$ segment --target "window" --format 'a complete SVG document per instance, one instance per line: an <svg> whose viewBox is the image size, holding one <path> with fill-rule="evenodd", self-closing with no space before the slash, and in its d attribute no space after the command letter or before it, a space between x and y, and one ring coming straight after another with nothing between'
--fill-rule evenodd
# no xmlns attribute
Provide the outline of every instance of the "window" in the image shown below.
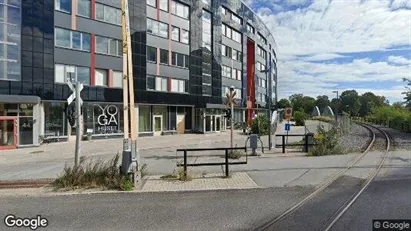
<svg viewBox="0 0 411 231"><path fill-rule="evenodd" d="M259 33L257 33L258 38L267 45L267 41L265 37Z"/></svg>
<svg viewBox="0 0 411 231"><path fill-rule="evenodd" d="M211 23L212 25L211 19L211 13L205 10L203 10L202 13L202 30L203 28L202 37L202 47L206 48L210 53L211 51L211 47L212 39L211 32L212 28Z"/></svg>
<svg viewBox="0 0 411 231"><path fill-rule="evenodd" d="M95 85L98 86L108 86L108 72L107 70L99 69L95 69Z"/></svg>
<svg viewBox="0 0 411 231"><path fill-rule="evenodd" d="M171 81L171 92L180 92L182 93L186 92L185 89L185 80L181 80L173 79Z"/></svg>
<svg viewBox="0 0 411 231"><path fill-rule="evenodd" d="M155 35L163 37L168 38L168 24L160 22L147 18L147 32Z"/></svg>
<svg viewBox="0 0 411 231"><path fill-rule="evenodd" d="M257 51L258 55L262 57L262 58L266 58L266 51L262 48L259 46L257 46Z"/></svg>
<svg viewBox="0 0 411 231"><path fill-rule="evenodd" d="M66 83L67 81L76 82L78 81L86 85L90 85L90 68L86 67L71 66L69 65L56 64L55 67L55 82L58 83Z"/></svg>
<svg viewBox="0 0 411 231"><path fill-rule="evenodd" d="M229 10L224 7L222 7L222 14L229 16L231 19L232 20L235 22L240 23L238 24L242 24L242 19Z"/></svg>
<svg viewBox="0 0 411 231"><path fill-rule="evenodd" d="M242 19L234 14L232 12L231 17L231 19L235 22L240 23L238 24L242 24Z"/></svg>
<svg viewBox="0 0 411 231"><path fill-rule="evenodd" d="M160 52L160 63L163 64L168 64L169 60L168 61L169 55L169 54L168 50L161 49Z"/></svg>
<svg viewBox="0 0 411 231"><path fill-rule="evenodd" d="M227 66L222 65L222 76L227 78L231 78L231 76L232 68Z"/></svg>
<svg viewBox="0 0 411 231"><path fill-rule="evenodd" d="M121 25L121 14L122 16L121 10L116 8L96 3L96 20L104 21L105 22L114 24Z"/></svg>
<svg viewBox="0 0 411 231"><path fill-rule="evenodd" d="M181 67L186 68L190 67L189 66L189 56L175 52L172 52L172 65Z"/></svg>
<svg viewBox="0 0 411 231"><path fill-rule="evenodd" d="M168 13L168 0L160 0L160 9L164 11L167 11Z"/></svg>
<svg viewBox="0 0 411 231"><path fill-rule="evenodd" d="M123 86L123 73L119 71L113 71L113 76L112 87L115 88L122 88Z"/></svg>
<svg viewBox="0 0 411 231"><path fill-rule="evenodd" d="M189 31L182 29L182 35L181 42L187 44L189 44Z"/></svg>
<svg viewBox="0 0 411 231"><path fill-rule="evenodd" d="M80 50L86 51L90 51L90 34L78 32L76 31L72 31L60 28L55 28L55 45L61 47Z"/></svg>
<svg viewBox="0 0 411 231"><path fill-rule="evenodd" d="M155 90L155 77L153 76L147 76L146 81L146 89L149 90Z"/></svg>
<svg viewBox="0 0 411 231"><path fill-rule="evenodd" d="M257 62L256 68L258 69L256 70L262 71L266 70L266 66L263 64L259 62Z"/></svg>
<svg viewBox="0 0 411 231"><path fill-rule="evenodd" d="M61 11L68 12L66 13L71 13L71 0L55 0L55 9Z"/></svg>
<svg viewBox="0 0 411 231"><path fill-rule="evenodd" d="M251 33L255 34L255 28L249 24L247 22L247 31Z"/></svg>
<svg viewBox="0 0 411 231"><path fill-rule="evenodd" d="M207 5L211 5L211 0L202 0L203 3Z"/></svg>
<svg viewBox="0 0 411 231"><path fill-rule="evenodd" d="M224 24L222 24L222 34L228 38L229 38L239 43L242 43L241 38L241 33L240 33L228 26Z"/></svg>
<svg viewBox="0 0 411 231"><path fill-rule="evenodd" d="M159 77L155 77L155 90L158 91L168 91L168 80L167 78Z"/></svg>
<svg viewBox="0 0 411 231"><path fill-rule="evenodd" d="M171 39L175 41L178 41L179 43L180 39L180 29L177 27L172 26L172 30Z"/></svg>
<svg viewBox="0 0 411 231"><path fill-rule="evenodd" d="M89 0L77 0L78 2L78 10L77 14L82 16L90 18L91 12L91 1Z"/></svg>
<svg viewBox="0 0 411 231"><path fill-rule="evenodd" d="M222 86L222 96L225 97L226 97L226 94L230 92L230 87L226 86ZM242 91L241 89L234 89L234 91L236 94L234 98L239 99L241 99L241 95Z"/></svg>
<svg viewBox="0 0 411 231"><path fill-rule="evenodd" d="M122 54L122 41L115 39L108 38L99 36L96 36L96 53L112 55L119 56L123 55Z"/></svg>
<svg viewBox="0 0 411 231"><path fill-rule="evenodd" d="M178 2L176 2L172 0L171 3L171 13L176 15L180 17L188 19L189 17L189 7L185 5Z"/></svg>
<svg viewBox="0 0 411 231"><path fill-rule="evenodd" d="M157 60L157 48L153 47L147 46L147 61L156 62Z"/></svg>
<svg viewBox="0 0 411 231"><path fill-rule="evenodd" d="M227 15L227 11L226 8L222 7L222 13L223 15Z"/></svg>
<svg viewBox="0 0 411 231"><path fill-rule="evenodd" d="M157 6L156 7L157 0L147 0L147 4L156 8Z"/></svg>

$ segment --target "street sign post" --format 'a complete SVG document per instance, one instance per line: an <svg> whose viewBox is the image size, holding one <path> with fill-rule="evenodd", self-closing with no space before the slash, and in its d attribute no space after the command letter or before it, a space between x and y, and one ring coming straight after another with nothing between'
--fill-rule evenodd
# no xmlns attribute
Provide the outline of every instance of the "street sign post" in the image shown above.
<svg viewBox="0 0 411 231"><path fill-rule="evenodd" d="M285 124L285 131L289 132L291 127L289 123Z"/></svg>
<svg viewBox="0 0 411 231"><path fill-rule="evenodd" d="M68 106L72 103L74 99L76 99L75 104L75 111L77 124L76 129L76 134L75 155L75 165L76 167L79 163L80 143L81 135L80 131L81 125L81 107L83 103L83 101L81 98L81 91L83 88L83 84L79 82L77 82L75 88L73 85L70 80L67 83L72 92L72 94L67 98Z"/></svg>

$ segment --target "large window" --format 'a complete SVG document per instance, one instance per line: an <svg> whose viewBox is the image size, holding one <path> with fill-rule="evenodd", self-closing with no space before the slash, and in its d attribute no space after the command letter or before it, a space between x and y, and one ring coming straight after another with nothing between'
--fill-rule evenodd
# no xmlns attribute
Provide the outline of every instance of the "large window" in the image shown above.
<svg viewBox="0 0 411 231"><path fill-rule="evenodd" d="M45 131L44 136L47 137L52 137L65 136L66 134L66 127L65 129L66 120L64 119L65 111L64 103L50 102L43 102L43 104L45 120L44 127L45 125Z"/></svg>
<svg viewBox="0 0 411 231"><path fill-rule="evenodd" d="M164 23L154 20L147 18L147 32L161 37L168 38L168 24Z"/></svg>
<svg viewBox="0 0 411 231"><path fill-rule="evenodd" d="M267 45L267 40L266 39L263 35L258 32L257 35L259 39Z"/></svg>
<svg viewBox="0 0 411 231"><path fill-rule="evenodd" d="M239 43L242 43L242 38L241 33L228 26L224 24L222 24L222 34L228 38L229 38Z"/></svg>
<svg viewBox="0 0 411 231"><path fill-rule="evenodd" d="M84 131L91 129L93 134L121 134L124 126L123 120L123 111L121 105L109 104L85 103L83 111L84 125Z"/></svg>
<svg viewBox="0 0 411 231"><path fill-rule="evenodd" d="M59 28L55 28L55 45L61 47L72 49L87 51L90 51L90 34Z"/></svg>
<svg viewBox="0 0 411 231"><path fill-rule="evenodd" d="M21 80L21 57L20 52L21 42L21 14L20 1L6 1L6 3L2 3L5 1L0 1L0 79L5 80Z"/></svg>
<svg viewBox="0 0 411 231"><path fill-rule="evenodd" d="M139 106L139 132L147 132L151 131L151 106Z"/></svg>
<svg viewBox="0 0 411 231"><path fill-rule="evenodd" d="M164 11L168 11L168 0L160 0L159 3L160 8L159 6L159 8ZM147 0L147 5L149 5L155 8L157 8L157 0Z"/></svg>
<svg viewBox="0 0 411 231"><path fill-rule="evenodd" d="M241 61L241 52L234 49L228 46L224 45L222 45L222 55L227 57L228 58L238 61Z"/></svg>
<svg viewBox="0 0 411 231"><path fill-rule="evenodd" d="M182 33L181 40L182 43L189 44L189 31L182 29Z"/></svg>
<svg viewBox="0 0 411 231"><path fill-rule="evenodd" d="M187 68L189 67L189 56L175 52L172 52L172 65L180 67Z"/></svg>
<svg viewBox="0 0 411 231"><path fill-rule="evenodd" d="M122 41L115 39L108 38L99 36L95 36L96 40L96 53L112 55L119 56L123 55L122 54Z"/></svg>
<svg viewBox="0 0 411 231"><path fill-rule="evenodd" d="M98 20L103 21L109 23L120 25L121 25L121 10L116 8L96 3L96 16L95 14L96 20Z"/></svg>
<svg viewBox="0 0 411 231"><path fill-rule="evenodd" d="M61 11L68 12L66 13L71 13L71 0L55 0L55 9Z"/></svg>
<svg viewBox="0 0 411 231"><path fill-rule="evenodd" d="M225 97L226 97L226 94L230 92L230 87L226 86L222 86L222 96ZM234 92L236 92L236 94L234 98L239 99L241 99L242 98L241 93L242 95L242 90L240 89L234 89Z"/></svg>
<svg viewBox="0 0 411 231"><path fill-rule="evenodd" d="M171 13L176 15L180 17L188 19L189 17L189 7L183 4L172 0L171 3Z"/></svg>
<svg viewBox="0 0 411 231"><path fill-rule="evenodd" d="M168 79L166 78L160 77L156 77L155 80L155 90L158 91L168 91Z"/></svg>
<svg viewBox="0 0 411 231"><path fill-rule="evenodd" d="M255 34L255 28L251 25L248 23L247 24L247 31L251 33Z"/></svg>
<svg viewBox="0 0 411 231"><path fill-rule="evenodd" d="M73 66L69 65L57 64L55 66L55 82L58 83L65 83L69 81L73 82L77 82L78 81L86 85L90 85L90 68L86 67Z"/></svg>
<svg viewBox="0 0 411 231"><path fill-rule="evenodd" d="M231 74L232 68L227 66L222 65L222 76L227 78L231 78Z"/></svg>
<svg viewBox="0 0 411 231"><path fill-rule="evenodd" d="M82 16L90 18L91 12L91 1L89 0L77 0L78 2L78 10L77 14Z"/></svg>
<svg viewBox="0 0 411 231"><path fill-rule="evenodd" d="M113 76L112 87L115 88L122 88L123 86L123 73L119 71L113 71Z"/></svg>
<svg viewBox="0 0 411 231"><path fill-rule="evenodd" d="M225 15L229 16L231 19L232 20L235 22L240 23L238 24L242 24L242 19L232 12L224 7L222 9L222 13Z"/></svg>
<svg viewBox="0 0 411 231"><path fill-rule="evenodd" d="M108 70L102 69L95 69L95 85L98 86L108 86Z"/></svg>
<svg viewBox="0 0 411 231"><path fill-rule="evenodd" d="M202 28L203 26L202 37L203 41L202 42L202 47L208 49L211 53L211 48L212 38L211 34L212 28L212 24L211 13L205 10L203 10L202 13Z"/></svg>
<svg viewBox="0 0 411 231"><path fill-rule="evenodd" d="M146 57L147 55L147 61L156 62L157 60L157 48L149 46L147 46L147 52Z"/></svg>
<svg viewBox="0 0 411 231"><path fill-rule="evenodd" d="M262 47L258 46L257 47L257 54L263 58L266 58L266 52Z"/></svg>
<svg viewBox="0 0 411 231"><path fill-rule="evenodd" d="M183 80L172 79L171 82L171 92L178 92L182 93L186 92L186 88L185 87L186 82L187 81Z"/></svg>

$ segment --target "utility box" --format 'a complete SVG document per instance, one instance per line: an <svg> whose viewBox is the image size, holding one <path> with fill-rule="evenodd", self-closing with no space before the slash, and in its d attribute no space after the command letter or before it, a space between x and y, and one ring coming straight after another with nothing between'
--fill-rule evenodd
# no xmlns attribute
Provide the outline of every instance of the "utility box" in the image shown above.
<svg viewBox="0 0 411 231"><path fill-rule="evenodd" d="M256 134L251 134L250 137L250 147L252 150L252 155L255 156L257 155L256 151L258 147L258 135Z"/></svg>

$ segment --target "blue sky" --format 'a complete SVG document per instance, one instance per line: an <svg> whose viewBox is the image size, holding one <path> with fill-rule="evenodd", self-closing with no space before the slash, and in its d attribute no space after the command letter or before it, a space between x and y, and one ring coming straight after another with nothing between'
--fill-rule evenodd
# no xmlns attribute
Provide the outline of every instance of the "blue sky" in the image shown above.
<svg viewBox="0 0 411 231"><path fill-rule="evenodd" d="M295 93L301 93L312 96L322 95L335 96L332 91L337 90L342 91L352 89L357 90L360 94L369 91L379 95L384 95L391 103L403 100L404 83L401 78L411 78L411 0L245 0L259 15L271 30L277 42L278 72L279 81L278 86L279 98L285 98Z"/></svg>

